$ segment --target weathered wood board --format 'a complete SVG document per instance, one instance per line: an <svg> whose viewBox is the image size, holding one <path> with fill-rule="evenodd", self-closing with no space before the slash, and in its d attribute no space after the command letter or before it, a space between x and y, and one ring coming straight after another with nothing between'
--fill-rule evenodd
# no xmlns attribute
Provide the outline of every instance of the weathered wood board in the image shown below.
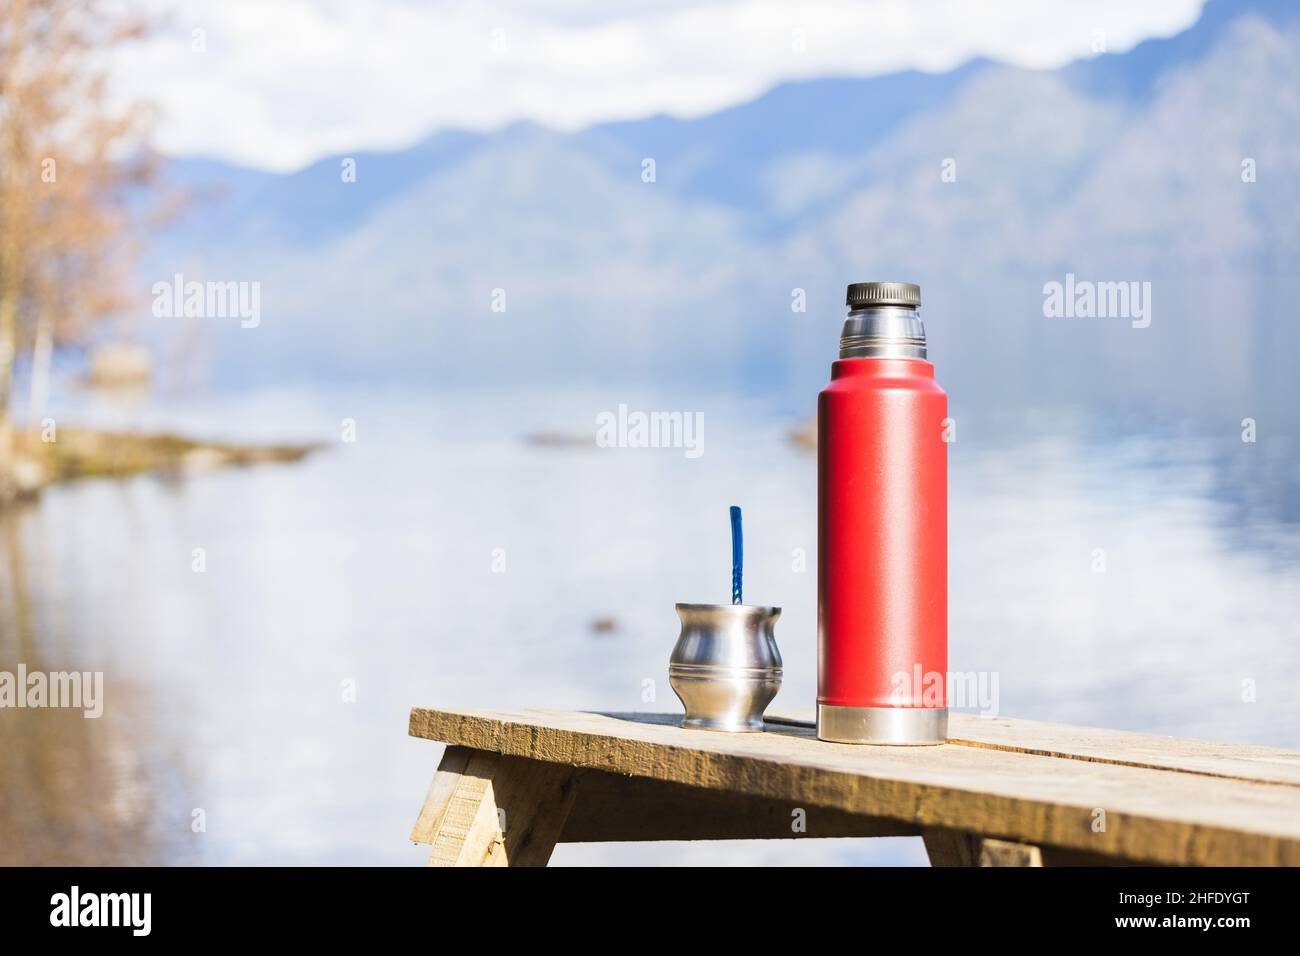
<svg viewBox="0 0 1300 956"><path fill-rule="evenodd" d="M1157 769L1165 769L1259 782L1274 782L1300 786L1300 752L1260 746L1213 742L1124 731L1063 725L1034 721L951 713L949 735L953 744ZM768 720L811 728L816 725L811 711L783 713Z"/></svg>
<svg viewBox="0 0 1300 956"><path fill-rule="evenodd" d="M866 832L889 832L880 821L894 821L898 832L957 831L985 838L978 852L996 859L1020 859L1032 865L1036 858L990 840L1124 861L1171 864L1300 864L1300 781L1293 779L1300 754L1265 748L1245 748L998 719L997 724L960 716L954 722L955 743L921 748L858 747L817 741L811 726L775 722L763 734L730 734L681 729L674 715L492 710L445 711L416 708L411 713L410 734L464 748L747 798L783 814L790 808L835 812L834 830L848 835L853 814L873 818ZM621 820L622 837L589 804L574 820L580 839L630 839L627 817ZM580 774L575 809L584 807Z"/></svg>

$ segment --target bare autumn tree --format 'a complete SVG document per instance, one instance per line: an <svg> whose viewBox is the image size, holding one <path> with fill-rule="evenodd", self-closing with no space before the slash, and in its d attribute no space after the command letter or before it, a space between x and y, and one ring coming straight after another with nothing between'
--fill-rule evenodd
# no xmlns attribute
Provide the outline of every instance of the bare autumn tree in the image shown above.
<svg viewBox="0 0 1300 956"><path fill-rule="evenodd" d="M31 419L39 421L48 387L50 359L56 345L85 335L94 323L122 308L130 258L128 188L149 178L151 167L138 145L146 115L144 104L110 107L108 69L117 46L143 36L143 24L101 0L0 0L0 502L12 493L14 368L21 349L32 349Z"/></svg>

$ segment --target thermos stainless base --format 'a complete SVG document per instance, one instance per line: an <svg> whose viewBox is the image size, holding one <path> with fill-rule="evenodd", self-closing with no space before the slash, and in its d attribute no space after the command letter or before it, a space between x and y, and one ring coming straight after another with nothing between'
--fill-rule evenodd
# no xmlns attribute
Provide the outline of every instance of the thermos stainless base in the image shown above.
<svg viewBox="0 0 1300 956"><path fill-rule="evenodd" d="M819 704L817 714L817 735L819 739L832 742L885 745L931 745L945 743L947 735L948 713L946 708L892 707L850 707Z"/></svg>

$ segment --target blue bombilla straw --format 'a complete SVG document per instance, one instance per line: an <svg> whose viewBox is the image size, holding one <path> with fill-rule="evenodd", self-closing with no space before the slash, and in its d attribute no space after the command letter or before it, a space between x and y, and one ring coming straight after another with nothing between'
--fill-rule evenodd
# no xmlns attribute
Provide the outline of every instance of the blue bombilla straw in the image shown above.
<svg viewBox="0 0 1300 956"><path fill-rule="evenodd" d="M743 603L742 594L743 559L743 542L741 509L737 506L730 506L730 515L732 550L732 605L739 605Z"/></svg>

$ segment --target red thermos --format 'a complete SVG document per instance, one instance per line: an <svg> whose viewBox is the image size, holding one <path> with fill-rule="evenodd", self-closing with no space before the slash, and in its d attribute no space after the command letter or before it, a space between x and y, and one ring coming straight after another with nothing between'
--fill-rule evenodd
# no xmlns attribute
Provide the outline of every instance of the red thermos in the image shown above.
<svg viewBox="0 0 1300 956"><path fill-rule="evenodd" d="M848 286L848 312L831 381L819 396L818 466L819 596L818 737L827 741L885 744L932 744L947 738L947 399L927 358L925 332L919 315L920 287L909 283L871 282Z"/></svg>

